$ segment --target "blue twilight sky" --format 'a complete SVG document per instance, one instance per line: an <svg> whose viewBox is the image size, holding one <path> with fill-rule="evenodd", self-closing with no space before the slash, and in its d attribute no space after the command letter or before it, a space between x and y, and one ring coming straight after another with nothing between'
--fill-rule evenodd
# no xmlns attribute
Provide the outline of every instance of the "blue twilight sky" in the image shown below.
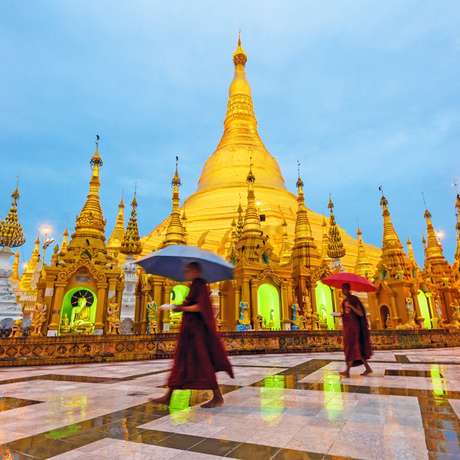
<svg viewBox="0 0 460 460"><path fill-rule="evenodd" d="M436 227L445 231L445 253L452 260L455 245L454 178L460 182L460 1L392 0L264 1L147 1L77 0L31 1L3 0L0 6L0 153L1 157L0 212L3 217L10 203L9 195L19 174L21 189L20 215L29 241L23 251L28 258L39 223L48 222L60 234L67 225L71 230L86 195L89 167L96 132L102 136L101 152L104 159L102 201L110 232L122 190L128 202L137 182L139 199L139 216L142 233L147 233L169 212L170 182L176 153L181 155L182 197L194 191L204 160L211 154L221 135L228 87L233 71L231 57L239 28L249 57L247 67L262 139L279 161L288 187L294 189L297 159L301 159L308 206L325 213L329 191L334 196L338 221L348 232L355 232L358 221L366 240L380 246L381 232L378 185L382 184L389 199L395 226L402 240L412 237L420 263L422 259L421 237L424 231L422 190L425 195Z"/></svg>

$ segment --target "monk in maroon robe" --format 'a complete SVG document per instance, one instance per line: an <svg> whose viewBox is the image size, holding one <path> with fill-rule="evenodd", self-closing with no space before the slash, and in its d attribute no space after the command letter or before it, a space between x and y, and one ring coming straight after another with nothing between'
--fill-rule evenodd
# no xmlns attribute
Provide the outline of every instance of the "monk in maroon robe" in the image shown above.
<svg viewBox="0 0 460 460"><path fill-rule="evenodd" d="M168 405L174 389L200 389L213 390L213 398L201 406L207 408L221 406L223 402L223 397L217 383L216 372L225 370L232 379L234 377L232 368L221 340L216 330L216 325L211 303L209 291L206 281L201 278L201 268L198 263L192 262L185 269L185 278L192 282L189 294L181 306L175 306L174 310L183 312L180 332L175 353L173 368L168 380L168 392L162 397L151 401Z"/></svg>
<svg viewBox="0 0 460 460"><path fill-rule="evenodd" d="M346 370L340 373L342 375L346 377L350 377L350 367L365 365L365 371L360 375L367 375L373 372L367 361L372 357L372 350L368 323L364 306L358 297L351 294L350 285L345 282L342 287L342 291L345 297L342 306L343 338L344 350L346 365Z"/></svg>

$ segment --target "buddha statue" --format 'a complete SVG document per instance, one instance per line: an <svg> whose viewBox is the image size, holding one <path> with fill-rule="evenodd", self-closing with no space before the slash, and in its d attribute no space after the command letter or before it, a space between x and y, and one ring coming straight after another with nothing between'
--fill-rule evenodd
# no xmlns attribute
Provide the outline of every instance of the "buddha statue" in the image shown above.
<svg viewBox="0 0 460 460"><path fill-rule="evenodd" d="M94 329L94 325L91 321L91 312L90 308L87 303L87 299L84 297L80 297L78 300L77 306L72 309L71 328L72 332L83 334L92 334Z"/></svg>

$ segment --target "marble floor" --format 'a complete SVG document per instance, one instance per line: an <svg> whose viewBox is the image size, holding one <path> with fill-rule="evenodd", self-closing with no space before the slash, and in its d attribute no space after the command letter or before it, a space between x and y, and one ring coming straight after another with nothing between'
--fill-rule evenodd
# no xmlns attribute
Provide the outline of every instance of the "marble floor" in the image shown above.
<svg viewBox="0 0 460 460"><path fill-rule="evenodd" d="M52 458L57 460L124 459L173 459L210 460L218 458L294 460L299 459L460 459L460 348L377 352L372 359L374 374L361 377L361 369L353 369L351 378L343 378L338 374L343 365L341 353L236 356L231 358L235 372L235 380L219 373L219 380L226 402L222 408L204 409L199 405L211 395L203 391L176 391L169 407L154 405L148 398L161 395L172 362L168 360L18 368L0 368L0 458L5 459L37 459Z"/></svg>

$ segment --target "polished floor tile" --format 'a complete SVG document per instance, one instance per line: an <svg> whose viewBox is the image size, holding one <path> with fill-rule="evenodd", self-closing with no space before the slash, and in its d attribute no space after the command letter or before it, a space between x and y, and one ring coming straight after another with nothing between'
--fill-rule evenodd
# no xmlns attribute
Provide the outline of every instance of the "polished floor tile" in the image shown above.
<svg viewBox="0 0 460 460"><path fill-rule="evenodd" d="M343 367L342 353L256 355L231 357L235 373L235 380L219 373L218 379L225 396L225 406L205 410L199 406L211 396L210 391L176 391L169 407L157 406L148 399L162 395L171 364L169 360L0 369L0 458L17 459L166 459L204 460L213 458L266 459L421 459L460 459L460 349L377 351L372 360L373 375L361 376L359 369L353 369L351 378L343 378L338 374Z"/></svg>

